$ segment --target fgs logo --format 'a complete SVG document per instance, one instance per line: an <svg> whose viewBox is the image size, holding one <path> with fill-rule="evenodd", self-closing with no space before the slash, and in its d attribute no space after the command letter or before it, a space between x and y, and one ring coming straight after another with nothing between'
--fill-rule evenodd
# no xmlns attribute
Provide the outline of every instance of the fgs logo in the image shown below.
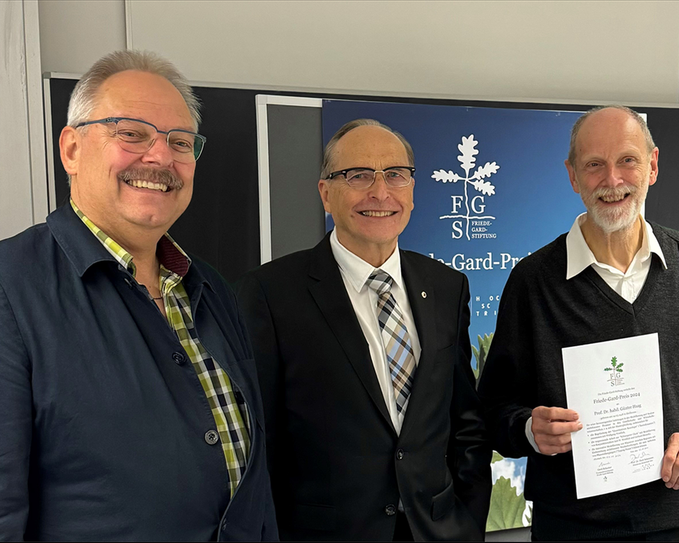
<svg viewBox="0 0 679 543"><path fill-rule="evenodd" d="M462 136L462 143L457 145L461 154L457 157L465 173L464 178L451 170L434 170L432 177L435 181L445 183L463 181L464 195L452 195L452 209L451 214L441 216L440 219L453 219L452 228L452 239L460 239L464 234L468 240L474 239L495 238L496 233L489 233L488 228L496 217L489 215L483 215L486 207L485 198L495 195L495 187L488 179L499 170L500 166L494 162L488 162L474 170L476 163L476 156L479 152L476 148L478 143L472 134L467 137ZM470 196L469 191L470 187L481 194ZM470 225L472 233L470 237Z"/></svg>

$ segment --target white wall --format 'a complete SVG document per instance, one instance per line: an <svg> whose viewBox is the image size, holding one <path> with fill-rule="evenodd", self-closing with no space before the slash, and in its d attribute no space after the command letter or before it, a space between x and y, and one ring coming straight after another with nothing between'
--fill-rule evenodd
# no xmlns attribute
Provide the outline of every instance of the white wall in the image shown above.
<svg viewBox="0 0 679 543"><path fill-rule="evenodd" d="M128 2L131 42L135 48L156 48L178 63L192 80L351 90L364 93L552 101L676 103L679 96L679 2L574 2L478 1L472 2L386 1L327 1L219 2L194 0L165 2L134 0Z"/></svg>
<svg viewBox="0 0 679 543"><path fill-rule="evenodd" d="M125 4L123 0L39 0L40 35L41 43L41 60L43 72L56 72L82 74L99 58L112 51L125 49Z"/></svg>
<svg viewBox="0 0 679 543"><path fill-rule="evenodd" d="M0 47L0 96L0 168L0 239L11 236L44 219L47 213L47 190L42 115L39 51L38 9L36 0L12 0L0 2L0 27L3 31Z"/></svg>
<svg viewBox="0 0 679 543"><path fill-rule="evenodd" d="M108 0L40 0L43 70L81 73L103 54L127 44L131 47L158 51L176 63L190 80L258 86L347 91L366 94L563 102L621 102L634 105L666 105L679 103L679 1L442 1L320 1Z"/></svg>

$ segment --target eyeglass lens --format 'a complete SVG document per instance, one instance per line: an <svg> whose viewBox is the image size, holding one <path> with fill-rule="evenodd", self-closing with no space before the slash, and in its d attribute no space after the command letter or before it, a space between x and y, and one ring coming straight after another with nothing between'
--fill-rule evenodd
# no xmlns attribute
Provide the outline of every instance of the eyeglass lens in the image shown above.
<svg viewBox="0 0 679 543"><path fill-rule="evenodd" d="M355 187L367 187L373 184L377 172L370 169L352 169L347 171L346 176L347 183ZM389 168L382 171L386 183L393 187L401 187L409 185L411 180L411 171L406 168Z"/></svg>
<svg viewBox="0 0 679 543"><path fill-rule="evenodd" d="M144 153L149 149L158 136L158 132L154 127L144 123L131 120L121 120L117 122L116 132L121 148L136 153ZM170 130L167 135L166 141L176 161L186 163L194 162L200 156L203 145L203 140L193 134L179 130Z"/></svg>

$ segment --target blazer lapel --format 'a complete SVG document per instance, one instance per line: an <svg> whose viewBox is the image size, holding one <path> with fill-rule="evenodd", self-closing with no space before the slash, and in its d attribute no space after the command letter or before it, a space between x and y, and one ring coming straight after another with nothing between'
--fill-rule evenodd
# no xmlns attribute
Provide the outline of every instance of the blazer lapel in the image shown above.
<svg viewBox="0 0 679 543"><path fill-rule="evenodd" d="M436 341L437 335L435 313L435 306L436 300L434 286L430 279L414 266L408 257L408 253L401 251L401 267L421 348L420 356L411 393L401 431L401 438L409 431L412 426L418 424L415 420L420 404L427 401L427 385L430 381L429 374L434 363L437 348Z"/></svg>
<svg viewBox="0 0 679 543"><path fill-rule="evenodd" d="M368 346L348 295L337 264L333 256L328 235L315 248L309 271L309 290L333 333L342 347L348 359L362 384L389 426L393 427L372 362Z"/></svg>

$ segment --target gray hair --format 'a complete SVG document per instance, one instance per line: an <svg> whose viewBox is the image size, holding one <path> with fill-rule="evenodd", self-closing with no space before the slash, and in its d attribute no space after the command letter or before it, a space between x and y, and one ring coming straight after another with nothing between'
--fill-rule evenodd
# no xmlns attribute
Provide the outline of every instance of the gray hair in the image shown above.
<svg viewBox="0 0 679 543"><path fill-rule="evenodd" d="M633 110L623 105L610 105L606 106L599 106L591 109L578 118L573 127L571 133L568 161L575 168L576 152L576 141L580 130L585 120L596 112L606 109L616 109L625 112L637 122L641 130L645 140L648 153L650 154L656 146L649 129L643 117Z"/></svg>
<svg viewBox="0 0 679 543"><path fill-rule="evenodd" d="M401 142L405 148L410 166L414 166L414 153L410 144L399 132L395 131L388 126L376 120L363 118L350 121L343 125L333 136L329 141L324 150L320 179L327 179L331 172L331 166L332 156L336 145L342 137L352 130L361 126L376 126L382 128L395 135Z"/></svg>
<svg viewBox="0 0 679 543"><path fill-rule="evenodd" d="M82 77L76 85L71 96L68 109L68 125L74 127L79 123L87 121L96 105L97 99L97 93L101 85L110 77L120 72L131 70L135 70L154 74L165 78L179 91L188 108L197 130L200 122L200 104L187 80L176 68L172 63L152 52L146 51L127 50L113 52L99 59Z"/></svg>

